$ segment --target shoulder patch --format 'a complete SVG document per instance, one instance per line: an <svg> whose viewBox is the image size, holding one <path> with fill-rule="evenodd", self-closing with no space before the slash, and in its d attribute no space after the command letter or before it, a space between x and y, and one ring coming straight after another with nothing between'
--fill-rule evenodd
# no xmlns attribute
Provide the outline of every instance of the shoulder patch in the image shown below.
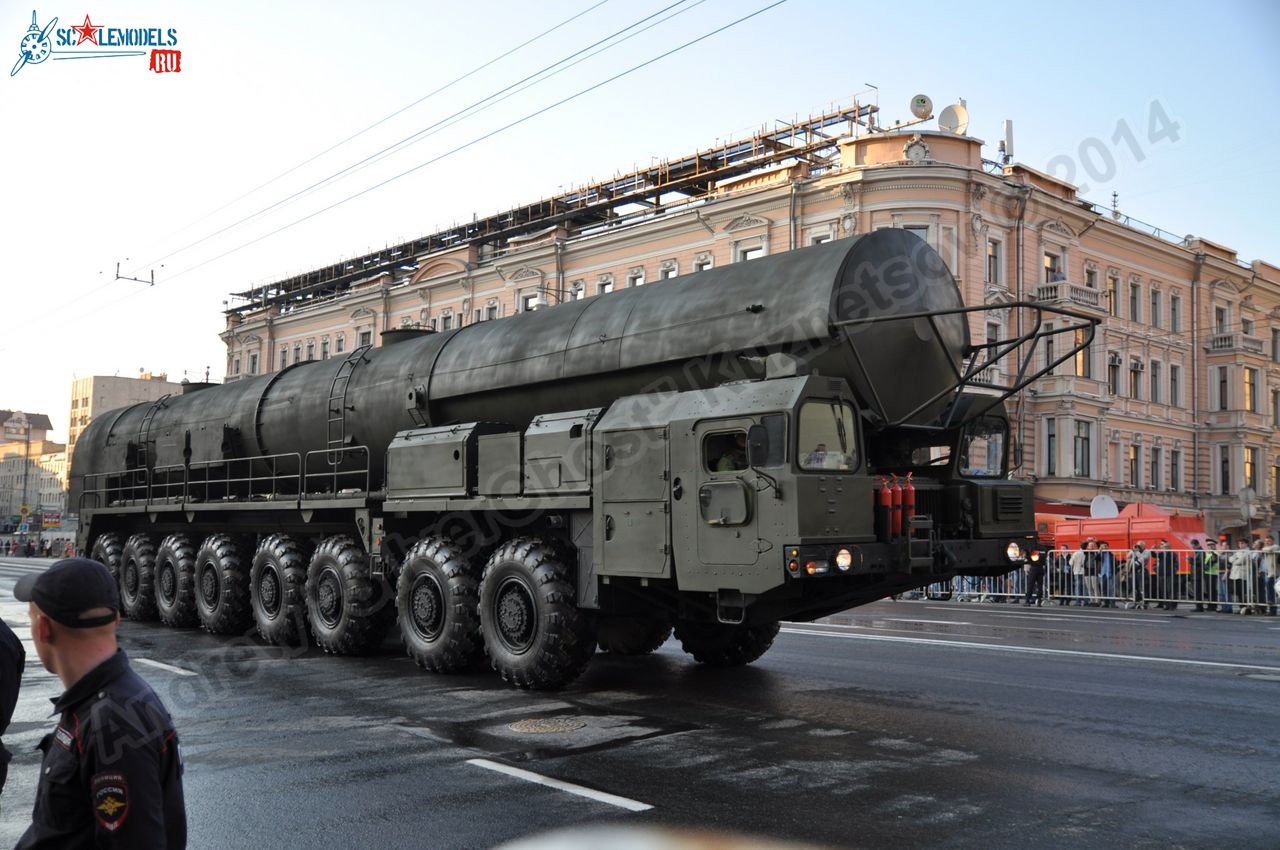
<svg viewBox="0 0 1280 850"><path fill-rule="evenodd" d="M59 726L54 733L54 740L65 749L70 750L75 740L69 730Z"/></svg>
<svg viewBox="0 0 1280 850"><path fill-rule="evenodd" d="M122 826L127 816L129 804L127 782L123 774L113 773L96 774L91 781L91 798L95 817L99 825L109 832L114 832Z"/></svg>

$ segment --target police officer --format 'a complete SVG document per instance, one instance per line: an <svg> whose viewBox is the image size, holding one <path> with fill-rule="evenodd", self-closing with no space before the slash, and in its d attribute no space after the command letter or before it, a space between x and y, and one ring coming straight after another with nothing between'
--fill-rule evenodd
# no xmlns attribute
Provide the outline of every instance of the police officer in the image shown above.
<svg viewBox="0 0 1280 850"><path fill-rule="evenodd" d="M20 641L7 624L0 620L0 735L4 734L11 720L15 708L25 661L25 652ZM0 741L0 793L2 793L12 755Z"/></svg>
<svg viewBox="0 0 1280 850"><path fill-rule="evenodd" d="M170 716L152 689L131 668L126 654L118 648L119 595L114 581L104 565L81 557L61 560L42 573L23 577L15 586L15 597L30 604L31 636L43 666L60 678L67 690L53 702L60 717L57 727L39 743L43 752L32 822L16 848L185 848L186 822L178 741Z"/></svg>

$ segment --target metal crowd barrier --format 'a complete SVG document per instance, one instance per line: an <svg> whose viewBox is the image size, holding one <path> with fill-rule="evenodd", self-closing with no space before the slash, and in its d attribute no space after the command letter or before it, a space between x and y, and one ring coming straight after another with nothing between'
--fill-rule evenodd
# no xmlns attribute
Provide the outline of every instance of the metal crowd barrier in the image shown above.
<svg viewBox="0 0 1280 850"><path fill-rule="evenodd" d="M1150 557L1134 558L1129 550L1108 550L1110 558L1088 552L1082 563L1072 564L1072 551L1056 550L1044 553L1039 567L1028 564L1005 575L992 578L962 576L925 587L910 596L942 601L1019 603L1046 606L1179 609L1183 605L1199 611L1276 615L1280 581L1280 551L1229 548L1215 550L1216 560L1203 550L1148 550Z"/></svg>

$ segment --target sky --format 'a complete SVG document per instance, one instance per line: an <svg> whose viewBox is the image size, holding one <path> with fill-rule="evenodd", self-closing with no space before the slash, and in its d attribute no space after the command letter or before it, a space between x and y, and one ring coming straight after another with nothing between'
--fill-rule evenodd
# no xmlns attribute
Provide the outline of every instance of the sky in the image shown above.
<svg viewBox="0 0 1280 850"><path fill-rule="evenodd" d="M1125 2L983 6L921 0L908 6L817 0L502 0L463 3L317 0L24 3L2 0L0 30L15 64L34 11L42 29L56 15L50 58L0 78L0 280L2 301L0 408L48 413L57 439L65 438L73 378L166 371L172 380L224 377L224 303L233 293L540 198L860 99L880 105L882 124L908 118L912 95L929 94L938 110L963 98L986 157L994 159L1003 119L1014 121L1015 160L1085 185L1083 197L1108 204L1115 190L1121 212L1175 234L1196 234L1280 266L1279 147L1280 3ZM158 29L181 53L180 72L153 73L147 56L67 60L87 19L103 51L116 30ZM519 81L571 55L584 61L523 89ZM343 170L422 130L418 141L358 169Z"/></svg>

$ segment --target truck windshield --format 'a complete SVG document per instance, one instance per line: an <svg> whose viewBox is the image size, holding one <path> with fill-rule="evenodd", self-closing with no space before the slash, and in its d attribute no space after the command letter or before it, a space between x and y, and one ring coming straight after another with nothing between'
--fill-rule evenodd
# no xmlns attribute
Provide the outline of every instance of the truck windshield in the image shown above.
<svg viewBox="0 0 1280 850"><path fill-rule="evenodd" d="M815 401L805 402L800 411L798 430L799 450L797 455L802 470L852 471L858 468L857 430L854 411L849 405L835 401Z"/></svg>
<svg viewBox="0 0 1280 850"><path fill-rule="evenodd" d="M959 465L960 474L966 477L983 478L999 478L1005 476L1009 428L1007 421L997 417L982 417L966 425L961 439Z"/></svg>

